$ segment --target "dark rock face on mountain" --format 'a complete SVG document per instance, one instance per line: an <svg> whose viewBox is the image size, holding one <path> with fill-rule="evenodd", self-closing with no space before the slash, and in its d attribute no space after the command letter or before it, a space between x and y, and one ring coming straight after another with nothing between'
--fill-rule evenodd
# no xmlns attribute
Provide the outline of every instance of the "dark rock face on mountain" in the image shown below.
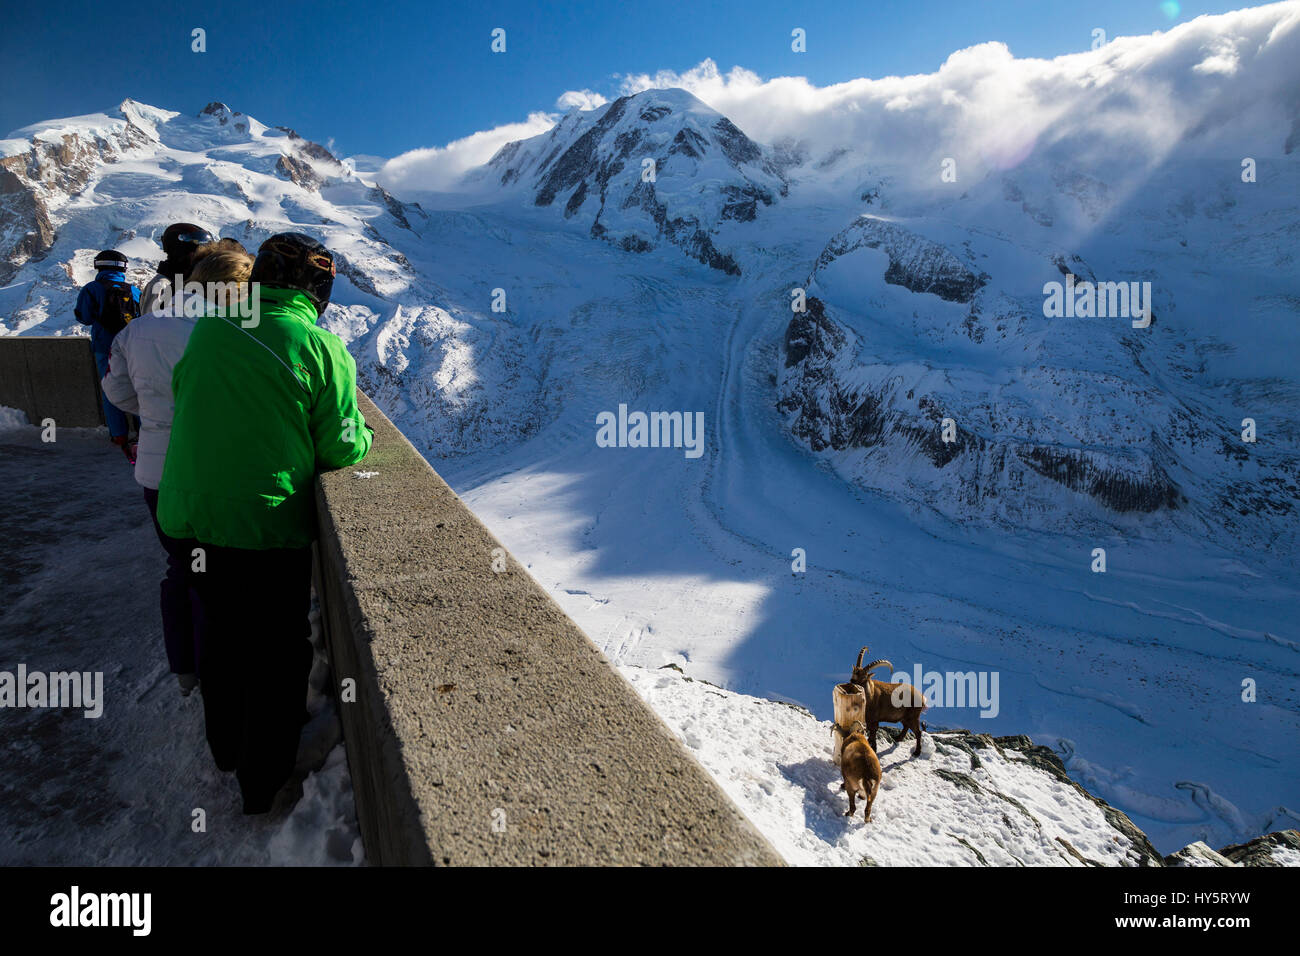
<svg viewBox="0 0 1300 956"><path fill-rule="evenodd" d="M295 151L312 160L334 166L341 172L342 165L333 154L326 147L306 139L291 128L282 126L275 127L284 132L292 144Z"/></svg>
<svg viewBox="0 0 1300 956"><path fill-rule="evenodd" d="M1085 452L1062 451L1039 446L1017 449L1018 458L1037 473L1072 490L1088 494L1116 512L1150 512L1162 508L1177 508L1183 497L1180 490L1154 461L1147 474L1134 476L1118 472L1096 461Z"/></svg>
<svg viewBox="0 0 1300 956"><path fill-rule="evenodd" d="M50 221L47 208L29 175L29 158L24 156L0 158L0 220L7 225L0 237L0 282L7 282L20 266L30 260L40 258L52 245L54 238L54 227Z"/></svg>
<svg viewBox="0 0 1300 956"><path fill-rule="evenodd" d="M1219 853L1237 865L1244 866L1267 866L1271 867L1300 865L1300 832L1295 829L1286 829L1267 834L1242 844L1231 845L1220 849Z"/></svg>
<svg viewBox="0 0 1300 956"><path fill-rule="evenodd" d="M1242 844L1231 845L1216 851L1201 841L1195 842L1164 858L1165 865L1183 867L1275 867L1300 866L1300 832L1292 828L1269 833Z"/></svg>
<svg viewBox="0 0 1300 956"><path fill-rule="evenodd" d="M923 395L918 404L917 415L910 417L890 407L889 390L875 391L844 387L837 381L831 361L845 346L848 334L827 317L823 301L810 296L805 313L797 314L788 325L785 340L785 368L797 368L806 363L808 367L792 379L776 407L791 417L786 420L793 434L807 443L813 451L871 448L895 439L925 456L937 468L942 468L967 449L983 449L983 439L956 428L954 440L945 443L941 436L943 416L939 407Z"/></svg>
<svg viewBox="0 0 1300 956"><path fill-rule="evenodd" d="M723 223L751 223L789 190L778 165L730 121L682 90L656 90L618 99L591 113L572 112L547 133L503 146L488 164L503 187L528 184L532 205L543 207L561 204L564 218L589 222L589 234L631 252L646 252L664 241L679 248L695 260L733 276L742 270L735 256L719 245L718 232Z"/></svg>
<svg viewBox="0 0 1300 956"><path fill-rule="evenodd" d="M1152 457L1135 456L1118 463L1100 452L1030 442L1014 435L997 436L980 433L966 424L971 418L941 393L902 387L898 377L882 367L878 384L870 387L852 369L853 334L829 316L824 301L811 295L804 313L796 313L788 324L783 343L783 373L777 406L793 436L814 451L877 450L879 464L895 463L911 472L920 465L939 471L952 470L951 479L935 479L954 487L958 500L973 505L995 498L1009 488L1023 490L1031 474L1093 499L1116 513L1176 509L1186 497L1160 464ZM945 437L944 419L951 420Z"/></svg>
<svg viewBox="0 0 1300 956"><path fill-rule="evenodd" d="M424 213L418 203L406 203L399 200L381 186L376 186L367 194L371 200L382 205L402 228L413 231L411 220L413 215L422 217Z"/></svg>
<svg viewBox="0 0 1300 956"><path fill-rule="evenodd" d="M588 129L552 163L539 183L535 200L537 206L546 206L552 203L559 192L579 188L584 198L589 186L588 179L594 180L603 190L611 177L623 169L632 149L641 136L636 130L617 136L614 150L601 157L599 148L603 141L617 126L625 111L628 98L623 97L610 104L599 120Z"/></svg>
<svg viewBox="0 0 1300 956"><path fill-rule="evenodd" d="M930 293L950 302L969 303L988 277L976 275L946 248L893 223L870 216L863 216L832 238L818 259L817 266L822 267L859 248L879 249L888 255L888 266L884 274L884 280L918 293Z"/></svg>
<svg viewBox="0 0 1300 956"><path fill-rule="evenodd" d="M707 230L702 228L697 217L671 216L668 205L659 199L653 183L639 182L620 208L624 210L638 208L646 213L657 226L659 234L682 248L694 259L731 275L740 275L740 269L733 257L718 251ZM652 245L635 235L623 235L619 244L627 251L647 251ZM600 221L603 205L592 227L592 236L605 236L608 231Z"/></svg>
<svg viewBox="0 0 1300 956"><path fill-rule="evenodd" d="M325 180L315 171L311 165L292 155L281 155L276 163L276 170L285 178L307 189L318 190Z"/></svg>
<svg viewBox="0 0 1300 956"><path fill-rule="evenodd" d="M275 128L285 133L289 150L277 160L276 169L278 175L305 188L316 191L331 180L345 175L346 171L343 165L326 147L304 138L291 128L280 126Z"/></svg>
<svg viewBox="0 0 1300 956"><path fill-rule="evenodd" d="M824 359L837 353L846 343L846 335L842 329L826 317L824 305L817 297L808 297L805 311L795 313L788 326L784 337L785 363L786 368L802 363L811 354L816 354Z"/></svg>
<svg viewBox="0 0 1300 956"><path fill-rule="evenodd" d="M248 118L239 112L231 110L226 104L214 101L202 109L199 114L200 117L211 117L221 126L228 126L237 133L249 133L249 125Z"/></svg>

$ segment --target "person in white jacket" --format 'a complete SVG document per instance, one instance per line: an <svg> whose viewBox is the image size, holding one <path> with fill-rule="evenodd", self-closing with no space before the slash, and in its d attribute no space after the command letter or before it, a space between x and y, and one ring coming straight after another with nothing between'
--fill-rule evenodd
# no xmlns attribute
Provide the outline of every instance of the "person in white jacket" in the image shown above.
<svg viewBox="0 0 1300 956"><path fill-rule="evenodd" d="M104 393L117 408L140 417L141 425L134 477L141 486L157 534L168 556L168 570L161 584L160 600L165 646L171 671L177 675L184 697L197 685L194 639L194 615L187 575L195 543L165 536L156 518L158 494L174 414L172 371L183 354L198 317L207 307L207 303L192 303L193 294L181 297L184 308L176 315L170 298L153 311L130 322L113 340L108 370L101 382ZM204 284L216 295L217 283L246 285L254 260L247 252L217 251L202 256L193 266L190 281Z"/></svg>

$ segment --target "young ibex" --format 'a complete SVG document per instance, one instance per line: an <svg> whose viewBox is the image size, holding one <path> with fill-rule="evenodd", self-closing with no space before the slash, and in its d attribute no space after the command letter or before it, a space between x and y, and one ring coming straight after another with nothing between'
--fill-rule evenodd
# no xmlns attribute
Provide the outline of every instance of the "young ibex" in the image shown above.
<svg viewBox="0 0 1300 956"><path fill-rule="evenodd" d="M887 665L892 668L892 664L888 660L878 659L863 667L862 659L869 646L863 646L860 651L850 679L851 683L862 687L866 695L865 722L870 738L870 744L873 751L876 747L878 725L882 722L900 722L905 730L899 740L905 739L908 729L916 735L916 745L912 756L920 755L922 727L920 716L929 704L919 690L907 683L887 683L873 678L870 673L878 667Z"/></svg>
<svg viewBox="0 0 1300 956"><path fill-rule="evenodd" d="M864 822L870 822L872 805L879 789L882 775L881 767L873 748L869 745L864 732L865 727L862 721L854 721L850 734L844 741L841 759L841 767L844 784L843 789L848 793L849 808L845 815L851 817L855 811L855 798L860 794L865 801Z"/></svg>

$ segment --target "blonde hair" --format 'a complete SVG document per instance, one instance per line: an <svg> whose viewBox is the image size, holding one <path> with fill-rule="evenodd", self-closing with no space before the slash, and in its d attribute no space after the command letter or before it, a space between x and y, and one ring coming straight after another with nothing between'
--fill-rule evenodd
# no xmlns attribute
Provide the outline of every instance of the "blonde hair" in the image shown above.
<svg viewBox="0 0 1300 956"><path fill-rule="evenodd" d="M191 269L204 258L212 254L220 252L232 252L247 253L248 251L239 241L232 238L222 238L197 246L190 257Z"/></svg>
<svg viewBox="0 0 1300 956"><path fill-rule="evenodd" d="M242 299L246 291L245 287L251 274L254 258L246 252L232 251L213 251L203 256L192 269L190 281L205 285L205 297L211 302L222 304L230 301L230 284L239 286L237 299Z"/></svg>

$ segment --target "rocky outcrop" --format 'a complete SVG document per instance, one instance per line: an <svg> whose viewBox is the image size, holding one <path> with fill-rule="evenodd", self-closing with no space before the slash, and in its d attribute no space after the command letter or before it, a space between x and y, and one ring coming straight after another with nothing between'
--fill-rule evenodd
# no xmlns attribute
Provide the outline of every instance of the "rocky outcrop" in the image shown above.
<svg viewBox="0 0 1300 956"><path fill-rule="evenodd" d="M1300 866L1300 832L1295 829L1287 829L1267 834L1242 844L1231 845L1220 849L1219 853L1234 864L1241 866Z"/></svg>
<svg viewBox="0 0 1300 956"><path fill-rule="evenodd" d="M381 186L376 185L368 194L369 198L382 205L399 225L404 229L414 231L412 226L411 219L413 215L424 216L424 212L418 203L407 203L400 201Z"/></svg>
<svg viewBox="0 0 1300 956"><path fill-rule="evenodd" d="M248 119L244 114L232 110L226 104L214 101L205 106L199 113L199 117L210 117L216 121L218 125L229 128L238 133L246 133L250 130Z"/></svg>
<svg viewBox="0 0 1300 956"><path fill-rule="evenodd" d="M888 265L883 277L886 282L902 286L913 292L934 294L949 302L969 303L988 277L976 274L946 248L894 223L871 216L862 216L831 239L817 260L816 269L825 268L841 257L861 248L879 249L888 255Z"/></svg>
<svg viewBox="0 0 1300 956"><path fill-rule="evenodd" d="M686 250L691 257L711 267L732 275L740 275L740 268L734 258L719 251L715 246L709 234L696 217L671 216L667 205L659 200L653 183L639 182L623 205L624 209L636 207L645 211L655 224L660 235ZM648 251L650 245L636 236L623 236L621 246L627 251ZM592 237L604 236L607 230L600 221L604 203L592 227Z"/></svg>
<svg viewBox="0 0 1300 956"><path fill-rule="evenodd" d="M276 171L284 178L313 191L318 190L325 181L314 169L311 165L292 155L282 155L276 162Z"/></svg>
<svg viewBox="0 0 1300 956"><path fill-rule="evenodd" d="M1122 811L1090 793L1070 776L1060 755L1025 736L994 736L961 728L929 729L922 736L920 757L913 756L910 735L887 724L879 728L878 753L884 776L869 825L845 819L846 801L839 788L842 777L831 752L831 725L795 703L746 696L687 675L679 664L653 670L623 665L622 672L721 784L739 802L788 861L794 865L1160 867L1166 863L1145 833Z"/></svg>
<svg viewBox="0 0 1300 956"><path fill-rule="evenodd" d="M1089 792L1069 777L1065 765L1051 748L1036 744L1026 735L991 737L985 734L970 734L969 741L972 747L992 746L1001 754L1014 753L1037 769L1049 774L1085 797L1101 810L1108 824L1123 835L1130 843L1136 856L1137 866L1163 866L1163 859L1146 836L1125 814ZM1094 865L1103 865L1094 861L1084 861Z"/></svg>
<svg viewBox="0 0 1300 956"><path fill-rule="evenodd" d="M331 179L345 175L346 169L327 148L304 138L291 128L280 126L275 128L285 133L290 151L281 156L276 164L277 174L307 189L317 191Z"/></svg>
<svg viewBox="0 0 1300 956"><path fill-rule="evenodd" d="M1051 748L1036 744L1026 735L993 737L964 730L935 731L933 737L936 750L941 754L959 750L969 756L971 771L980 769L982 753L991 749L1001 757L1021 760L1084 797L1101 810L1106 821L1131 847L1130 865L1149 867L1176 866L1186 867L1281 866L1300 866L1300 833L1293 829L1274 832L1241 844L1214 850L1199 840L1168 856L1162 856L1139 827L1125 814L1089 792L1070 777L1062 760ZM974 794L981 794L986 790L972 775L940 767L934 774ZM1055 837L1065 852L1077 860L1091 866L1107 865L1082 855L1063 837ZM995 791L994 796L1007 801L1028 816L1028 812L1013 799Z"/></svg>
<svg viewBox="0 0 1300 956"><path fill-rule="evenodd" d="M1215 851L1202 841L1195 842L1164 858L1165 865L1183 867L1291 867L1300 866L1300 831L1288 829L1265 834L1242 844L1231 845Z"/></svg>
<svg viewBox="0 0 1300 956"><path fill-rule="evenodd" d="M1197 841L1176 852L1165 857L1164 864L1171 867L1233 867L1238 865L1234 862L1211 848L1202 841Z"/></svg>

